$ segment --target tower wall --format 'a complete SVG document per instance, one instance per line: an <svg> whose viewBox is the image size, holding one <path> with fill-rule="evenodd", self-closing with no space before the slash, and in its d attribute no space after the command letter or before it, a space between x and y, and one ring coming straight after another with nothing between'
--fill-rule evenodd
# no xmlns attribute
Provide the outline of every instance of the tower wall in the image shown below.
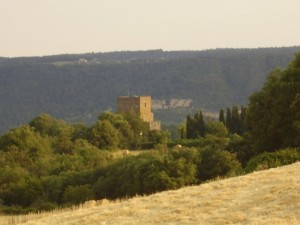
<svg viewBox="0 0 300 225"><path fill-rule="evenodd" d="M127 96L119 96L117 100L117 112L120 113L129 113L133 112L139 115L142 120L150 123L154 121L154 116L151 110L151 96L135 96L131 97Z"/></svg>

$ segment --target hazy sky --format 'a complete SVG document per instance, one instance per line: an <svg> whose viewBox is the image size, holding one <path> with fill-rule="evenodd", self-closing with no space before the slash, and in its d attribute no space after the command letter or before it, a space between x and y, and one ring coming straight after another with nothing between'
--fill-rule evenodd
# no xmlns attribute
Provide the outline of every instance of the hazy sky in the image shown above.
<svg viewBox="0 0 300 225"><path fill-rule="evenodd" d="M232 47L238 48L273 47L300 45L300 0L0 0L0 56L12 57L17 56L37 56L66 53L77 53L156 49L171 50L197 50Z"/></svg>

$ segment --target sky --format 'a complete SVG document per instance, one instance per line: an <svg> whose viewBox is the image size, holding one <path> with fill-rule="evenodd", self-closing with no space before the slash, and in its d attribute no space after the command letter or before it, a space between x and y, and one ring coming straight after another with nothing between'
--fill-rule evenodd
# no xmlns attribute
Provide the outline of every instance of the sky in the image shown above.
<svg viewBox="0 0 300 225"><path fill-rule="evenodd" d="M0 0L0 56L7 57L32 56L39 56L59 54L145 50L162 49L167 51L180 50L200 50L222 48L247 48L300 46L300 0Z"/></svg>

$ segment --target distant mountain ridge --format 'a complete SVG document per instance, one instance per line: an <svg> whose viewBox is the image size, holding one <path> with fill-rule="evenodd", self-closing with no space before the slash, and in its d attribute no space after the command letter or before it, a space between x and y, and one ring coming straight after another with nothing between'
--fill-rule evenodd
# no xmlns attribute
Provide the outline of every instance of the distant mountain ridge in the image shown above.
<svg viewBox="0 0 300 225"><path fill-rule="evenodd" d="M38 57L0 58L0 132L4 132L11 128L27 122L41 113L48 113L55 117L64 119L74 122L88 122L95 119L100 112L106 110L116 110L116 98L121 95L151 95L153 99L169 101L173 99L188 99L192 102L186 110L177 111L158 109L155 112L157 119L162 119L162 123L172 123L180 121L185 117L185 113L201 109L215 112L224 107L243 104L247 104L247 99L250 94L261 88L268 73L276 68L285 68L294 57L294 53L300 51L299 47L247 49L221 49L202 51L164 51L160 50L125 52L72 54ZM164 113L168 113L167 118Z"/></svg>

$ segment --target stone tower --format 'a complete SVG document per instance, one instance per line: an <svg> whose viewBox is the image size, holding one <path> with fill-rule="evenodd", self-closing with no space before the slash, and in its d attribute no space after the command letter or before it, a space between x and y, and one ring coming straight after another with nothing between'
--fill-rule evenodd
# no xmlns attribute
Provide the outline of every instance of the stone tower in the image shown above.
<svg viewBox="0 0 300 225"><path fill-rule="evenodd" d="M154 121L154 116L151 110L151 96L119 96L117 100L117 112L120 113L127 113L134 112L139 115L142 120L149 123L150 127L150 130L160 130L160 122L158 121Z"/></svg>

